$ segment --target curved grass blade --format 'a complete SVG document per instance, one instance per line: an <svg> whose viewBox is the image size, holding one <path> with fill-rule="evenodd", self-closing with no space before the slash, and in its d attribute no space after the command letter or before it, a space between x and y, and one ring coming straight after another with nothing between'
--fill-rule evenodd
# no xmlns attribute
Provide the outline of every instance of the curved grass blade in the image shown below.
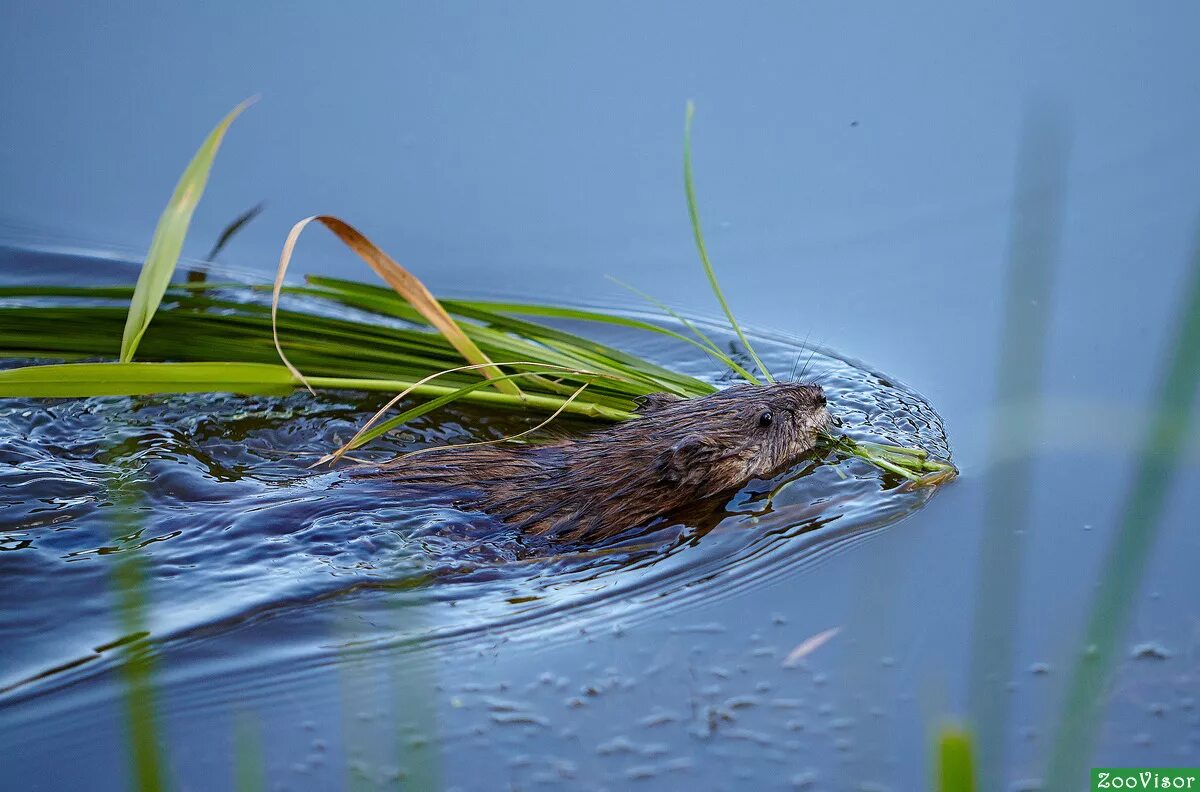
<svg viewBox="0 0 1200 792"><path fill-rule="evenodd" d="M583 417L612 422L622 421L637 417L635 410L637 405L630 401L628 409L620 409L573 397L565 401L558 395L551 396L526 392L519 396L512 396L492 390L480 390L460 396L462 400L505 409L527 409L531 411L560 413L564 412ZM427 384L417 386L411 381L365 378L333 377L310 377L309 381L314 387L347 390L382 391L396 392L411 387L414 394L438 396L460 389L462 385L450 386Z"/></svg>
<svg viewBox="0 0 1200 792"><path fill-rule="evenodd" d="M754 376L731 357L722 352L718 346L692 322L665 304L648 294L611 276L605 276L610 280L632 292L674 318L695 335L700 343L700 348L736 372L749 382L753 384L761 384L759 379Z"/></svg>
<svg viewBox="0 0 1200 792"><path fill-rule="evenodd" d="M535 426L517 433L496 439L441 446L431 446L404 454L391 462L389 466L400 464L406 459L414 456L446 449L457 449L497 444L511 441L535 433L551 423L561 414L569 409L574 401L590 386L585 382L564 401L558 407L550 416Z"/></svg>
<svg viewBox="0 0 1200 792"><path fill-rule="evenodd" d="M279 299L285 274L299 236L306 226L315 221L321 223L361 258L390 286L429 321L463 357L468 363L480 366L480 372L489 379L497 380L493 384L501 393L520 398L522 392L511 380L501 379L502 373L462 330L420 280L386 254L354 227L336 217L325 215L316 215L300 221L293 226L284 244L273 287L271 311L273 340L277 351L285 366L308 388L308 381L288 359L281 348L276 325Z"/></svg>
<svg viewBox="0 0 1200 792"><path fill-rule="evenodd" d="M716 278L715 272L707 253L700 222L694 184L691 153L691 130L694 113L694 104L689 100L686 111L684 142L684 177L689 216L697 249L713 292L721 306L732 328L754 362L768 382L775 382L774 378L755 352L733 315Z"/></svg>
<svg viewBox="0 0 1200 792"><path fill-rule="evenodd" d="M479 368L476 366L464 366L429 375L391 399L363 424L352 438L335 451L318 460L314 466L329 462L335 462L346 453L414 419L465 396L488 384L487 380L479 381L416 406L380 424L375 425L388 411L418 387L443 375L459 371ZM508 366L530 366L567 371L558 366L527 361L504 363ZM505 379L536 376L534 371L522 371L513 374L503 375ZM595 378L602 375L582 370L571 370L571 373Z"/></svg>
<svg viewBox="0 0 1200 792"><path fill-rule="evenodd" d="M700 342L720 355L720 349L709 337L685 317L676 312L666 304L655 298L651 295L611 275L605 274L606 279L631 292L675 319L686 328L693 333Z"/></svg>
<svg viewBox="0 0 1200 792"><path fill-rule="evenodd" d="M126 363L131 361L142 338L153 317L172 278L193 213L203 193L217 151L227 129L233 121L256 98L251 98L238 105L212 130L182 175L169 202L156 227L149 251L141 269L130 305L121 343L119 362Z"/></svg>
<svg viewBox="0 0 1200 792"><path fill-rule="evenodd" d="M484 379L462 387L457 390L423 402L382 423L372 425L386 410L392 406L412 389L390 400L385 407L378 412L348 441L336 450L319 459L312 467L327 463L335 463L347 453L356 449L406 423L466 396L479 389L490 384L488 380ZM525 373L503 375L507 380L525 375Z"/></svg>

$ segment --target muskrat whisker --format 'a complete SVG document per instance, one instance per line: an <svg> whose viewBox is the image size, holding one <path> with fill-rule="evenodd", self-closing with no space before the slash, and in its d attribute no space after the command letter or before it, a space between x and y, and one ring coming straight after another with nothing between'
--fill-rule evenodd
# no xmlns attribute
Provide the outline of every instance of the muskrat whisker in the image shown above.
<svg viewBox="0 0 1200 792"><path fill-rule="evenodd" d="M800 358L802 357L804 349L808 348L808 342L811 335L811 329L805 337L796 356L789 379L796 382L797 376L796 372L799 365ZM801 370L800 377L803 377L804 371ZM806 362L805 370L807 369L807 364ZM809 359L811 362L811 353Z"/></svg>
<svg viewBox="0 0 1200 792"><path fill-rule="evenodd" d="M815 346L810 347L810 353L804 367L799 374L799 378L803 379L816 354L817 350ZM808 346L808 336L806 336L804 346Z"/></svg>

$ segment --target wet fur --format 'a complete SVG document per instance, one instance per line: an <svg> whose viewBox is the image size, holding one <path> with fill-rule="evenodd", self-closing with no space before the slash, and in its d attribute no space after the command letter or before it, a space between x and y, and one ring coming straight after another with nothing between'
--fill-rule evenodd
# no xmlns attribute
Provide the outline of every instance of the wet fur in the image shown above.
<svg viewBox="0 0 1200 792"><path fill-rule="evenodd" d="M463 503L485 511L529 533L557 539L600 541L706 498L735 490L754 478L765 476L794 462L813 447L819 432L829 421L823 392L818 385L779 383L771 385L738 385L716 393L687 400L661 393L643 397L639 418L597 432L544 445L483 446L439 449L400 459L368 475L415 487L464 487L476 492Z"/></svg>

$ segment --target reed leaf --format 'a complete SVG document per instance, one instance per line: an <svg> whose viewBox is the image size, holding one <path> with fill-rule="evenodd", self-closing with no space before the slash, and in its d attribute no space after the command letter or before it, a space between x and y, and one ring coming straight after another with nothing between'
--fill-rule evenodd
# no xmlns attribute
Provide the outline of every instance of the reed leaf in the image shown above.
<svg viewBox="0 0 1200 792"><path fill-rule="evenodd" d="M121 342L119 359L123 364L131 361L146 330L150 323L173 276L193 214L203 194L215 156L226 131L239 114L256 99L251 98L238 105L212 130L182 175L168 204L157 224L147 256L143 264L132 296Z"/></svg>
<svg viewBox="0 0 1200 792"><path fill-rule="evenodd" d="M768 382L775 382L774 378L755 352L734 316L723 294L707 252L700 221L694 183L691 150L691 131L695 105L689 100L686 110L684 142L684 177L686 197L690 221L696 246L705 272L713 292L734 331L756 365ZM753 383L758 384L756 379L751 378Z"/></svg>
<svg viewBox="0 0 1200 792"><path fill-rule="evenodd" d="M0 371L0 398L82 398L96 396L124 396L178 393L229 392L250 395L284 395L303 385L288 369L280 365L226 362L136 363L72 363L28 366ZM459 393L460 400L509 409L527 409L537 412L557 414L565 412L576 416L611 422L634 418L636 405L630 399L626 410L575 398L564 400L562 396L527 393L516 396L489 390ZM309 376L308 383L314 388L384 392L396 392L410 389L413 394L435 398L460 391L464 384L446 385L420 384L419 377L405 380L375 377Z"/></svg>
<svg viewBox="0 0 1200 792"><path fill-rule="evenodd" d="M564 331L558 328L519 319L514 314L615 325L664 335L698 346L695 340L664 327L632 318L586 310L536 304L444 299L440 302L452 315L481 322L508 333L510 338L530 339L575 358L585 357L596 366L596 355L606 359L609 367L650 383L661 389L687 396L708 393L716 389L706 383L588 338ZM410 320L415 318L412 311L389 291L376 286L327 277L308 276L307 281L319 289L309 294L337 300L380 313ZM463 325L466 332L473 333L472 326Z"/></svg>
<svg viewBox="0 0 1200 792"><path fill-rule="evenodd" d="M251 395L283 395L291 392L298 385L286 368L278 365L224 362L186 363L79 363L32 366L0 371L0 397L52 397L129 396L167 393L228 392Z"/></svg>

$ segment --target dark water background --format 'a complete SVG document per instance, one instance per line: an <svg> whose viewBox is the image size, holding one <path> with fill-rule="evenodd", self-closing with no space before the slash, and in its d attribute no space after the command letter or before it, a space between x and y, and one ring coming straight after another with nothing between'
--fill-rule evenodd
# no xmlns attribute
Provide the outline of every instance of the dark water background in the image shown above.
<svg viewBox="0 0 1200 792"><path fill-rule="evenodd" d="M231 217L263 200L267 208L222 256L227 264L266 275L291 222L318 211L346 216L442 293L629 303L601 274L632 282L693 314L714 311L690 245L679 172L683 100L697 100L696 167L709 244L732 302L746 324L813 340L908 382L941 413L963 476L912 517L752 586L736 586L686 609L632 600L583 635L515 628L416 652L379 638L416 632L432 615L373 594L237 624L213 640L182 641L155 671L171 682L155 691L164 777L177 788L225 788L259 754L271 789L383 785L399 771L459 788L528 788L542 781L584 787L784 788L813 774L819 789L927 788L931 737L946 716L964 718L1003 689L1002 765L987 779L999 790L1042 775L1057 716L1128 486L1189 286L1200 201L1199 13L1191 4L1009 5L992 11L943 6L692 5L352 7L285 4L181 9L6 4L0 20L0 216L6 240L89 256L38 257L37 277L103 282L131 277L118 260L142 250L183 163L218 117L247 94L264 94L227 138L185 252L201 256ZM1190 427L1101 715L1095 763L1182 765L1200 755L1200 584L1196 581L1199 433ZM74 684L0 702L5 788L124 788L131 777L127 709L137 679L79 673ZM6 683L34 658L83 642L79 626L115 613L115 596L95 579L77 587L69 576L6 595L5 622L22 628L3 653ZM314 233L292 268L365 279L361 264ZM975 629L977 592L995 574L1014 596L1012 628ZM189 561L177 562L178 598L150 609L198 622L240 604L187 596ZM984 686L972 685L971 645L992 646L997 635L1012 637L1012 666ZM310 561L350 580L368 577L355 553L380 554L315 538ZM1006 303L1019 321L1007 348L1036 353L1016 390L998 385ZM242 577L246 536L225 550L202 543L189 564ZM796 670L780 666L790 648L832 626L843 630ZM1036 253L1052 264L1053 278L1021 281L1008 301L1007 279ZM51 514L72 508L69 480L4 500L56 499ZM24 601L61 602L60 617L32 627ZM1002 564L987 536L1020 542L1018 564ZM244 603L287 595L285 570ZM154 512L121 535L164 536ZM295 646L333 648L316 664L288 654ZM1041 349L1018 331L1042 316ZM1142 643L1164 649L1165 659L1131 657ZM10 252L2 272L34 277ZM340 649L367 633L370 650ZM115 623L93 646L128 632ZM229 514L207 503L194 519ZM263 526L237 515L249 537ZM0 557L8 581L19 562ZM226 399L213 415L239 410Z"/></svg>

